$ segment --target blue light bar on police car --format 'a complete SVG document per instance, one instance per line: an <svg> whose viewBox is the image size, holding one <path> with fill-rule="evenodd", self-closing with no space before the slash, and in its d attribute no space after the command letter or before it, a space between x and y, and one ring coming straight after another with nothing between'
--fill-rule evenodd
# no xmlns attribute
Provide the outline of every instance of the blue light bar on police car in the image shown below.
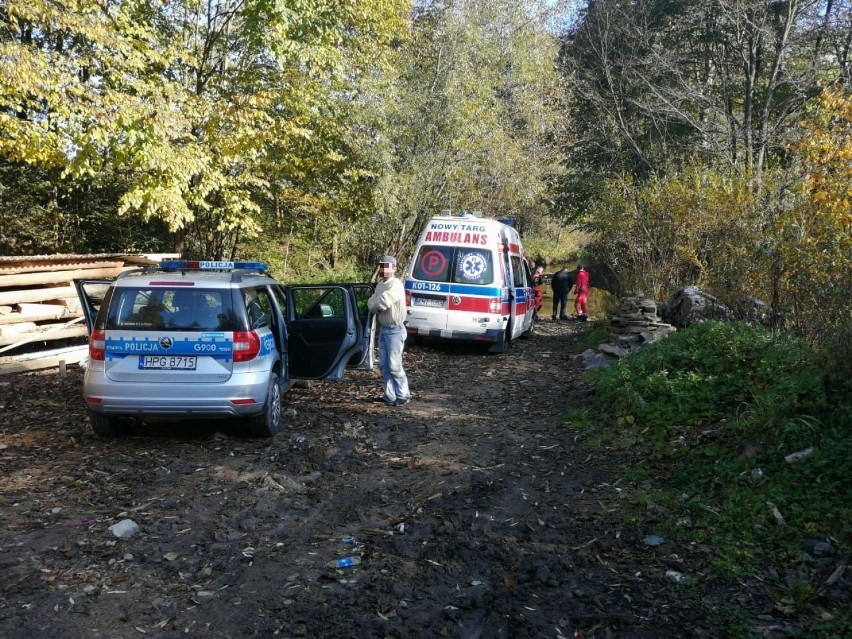
<svg viewBox="0 0 852 639"><path fill-rule="evenodd" d="M241 269L261 271L267 270L267 264L263 262L241 261L210 261L192 260L188 261L184 260L166 260L161 262L159 267L164 270L174 271L175 270L232 270Z"/></svg>

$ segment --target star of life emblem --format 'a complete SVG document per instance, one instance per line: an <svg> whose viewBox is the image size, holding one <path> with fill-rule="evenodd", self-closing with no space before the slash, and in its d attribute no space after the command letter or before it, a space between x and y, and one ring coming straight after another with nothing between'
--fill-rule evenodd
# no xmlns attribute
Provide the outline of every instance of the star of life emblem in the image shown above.
<svg viewBox="0 0 852 639"><path fill-rule="evenodd" d="M469 253L462 258L461 267L463 277L470 280L476 280L480 278L485 271L487 266L486 261L480 253Z"/></svg>

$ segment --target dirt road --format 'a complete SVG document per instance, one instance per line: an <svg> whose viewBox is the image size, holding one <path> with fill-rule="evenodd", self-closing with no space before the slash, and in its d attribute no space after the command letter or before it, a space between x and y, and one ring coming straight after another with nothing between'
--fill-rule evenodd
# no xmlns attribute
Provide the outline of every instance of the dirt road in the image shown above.
<svg viewBox="0 0 852 639"><path fill-rule="evenodd" d="M0 377L0 636L9 638L222 637L461 637L545 637L628 638L715 636L714 597L666 578L667 569L695 574L706 560L705 550L644 545L645 532L623 522L617 503L618 461L583 449L584 433L564 423L565 408L584 396L574 355L577 333L587 325L544 323L500 357L455 347L411 346L404 355L415 399L405 407L389 408L379 401L378 374L354 373L341 382L293 390L286 395L287 429L272 440L241 439L204 425L158 427L121 440L99 440L89 430L80 394L81 374L75 367L64 380L53 373ZM127 518L141 529L129 540L117 539L108 528ZM353 556L358 565L337 569L326 563Z"/></svg>

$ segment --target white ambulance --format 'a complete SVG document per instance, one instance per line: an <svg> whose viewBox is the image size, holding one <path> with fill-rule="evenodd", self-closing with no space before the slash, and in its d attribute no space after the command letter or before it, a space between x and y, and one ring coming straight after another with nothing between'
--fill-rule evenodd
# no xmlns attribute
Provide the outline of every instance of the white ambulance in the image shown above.
<svg viewBox="0 0 852 639"><path fill-rule="evenodd" d="M533 316L536 303L528 264L524 258L520 236L514 227L501 221L463 214L433 217L425 226L406 271L407 332L410 337L422 337L490 343L490 352L505 352L513 338L531 336L533 329Z"/></svg>

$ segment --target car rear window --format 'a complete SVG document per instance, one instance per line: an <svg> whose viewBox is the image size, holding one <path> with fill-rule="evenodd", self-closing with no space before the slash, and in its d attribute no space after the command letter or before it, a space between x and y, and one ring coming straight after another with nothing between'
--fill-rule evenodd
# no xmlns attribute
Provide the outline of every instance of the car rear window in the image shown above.
<svg viewBox="0 0 852 639"><path fill-rule="evenodd" d="M467 284L491 284L494 280L492 257L492 252L486 249L433 245L423 245L419 251L414 266L413 275L416 279L434 282L447 282Z"/></svg>
<svg viewBox="0 0 852 639"><path fill-rule="evenodd" d="M242 322L234 311L231 299L231 291L227 289L197 289L193 288L157 286L153 287L117 287L113 292L104 328L122 330L224 331L241 330Z"/></svg>

